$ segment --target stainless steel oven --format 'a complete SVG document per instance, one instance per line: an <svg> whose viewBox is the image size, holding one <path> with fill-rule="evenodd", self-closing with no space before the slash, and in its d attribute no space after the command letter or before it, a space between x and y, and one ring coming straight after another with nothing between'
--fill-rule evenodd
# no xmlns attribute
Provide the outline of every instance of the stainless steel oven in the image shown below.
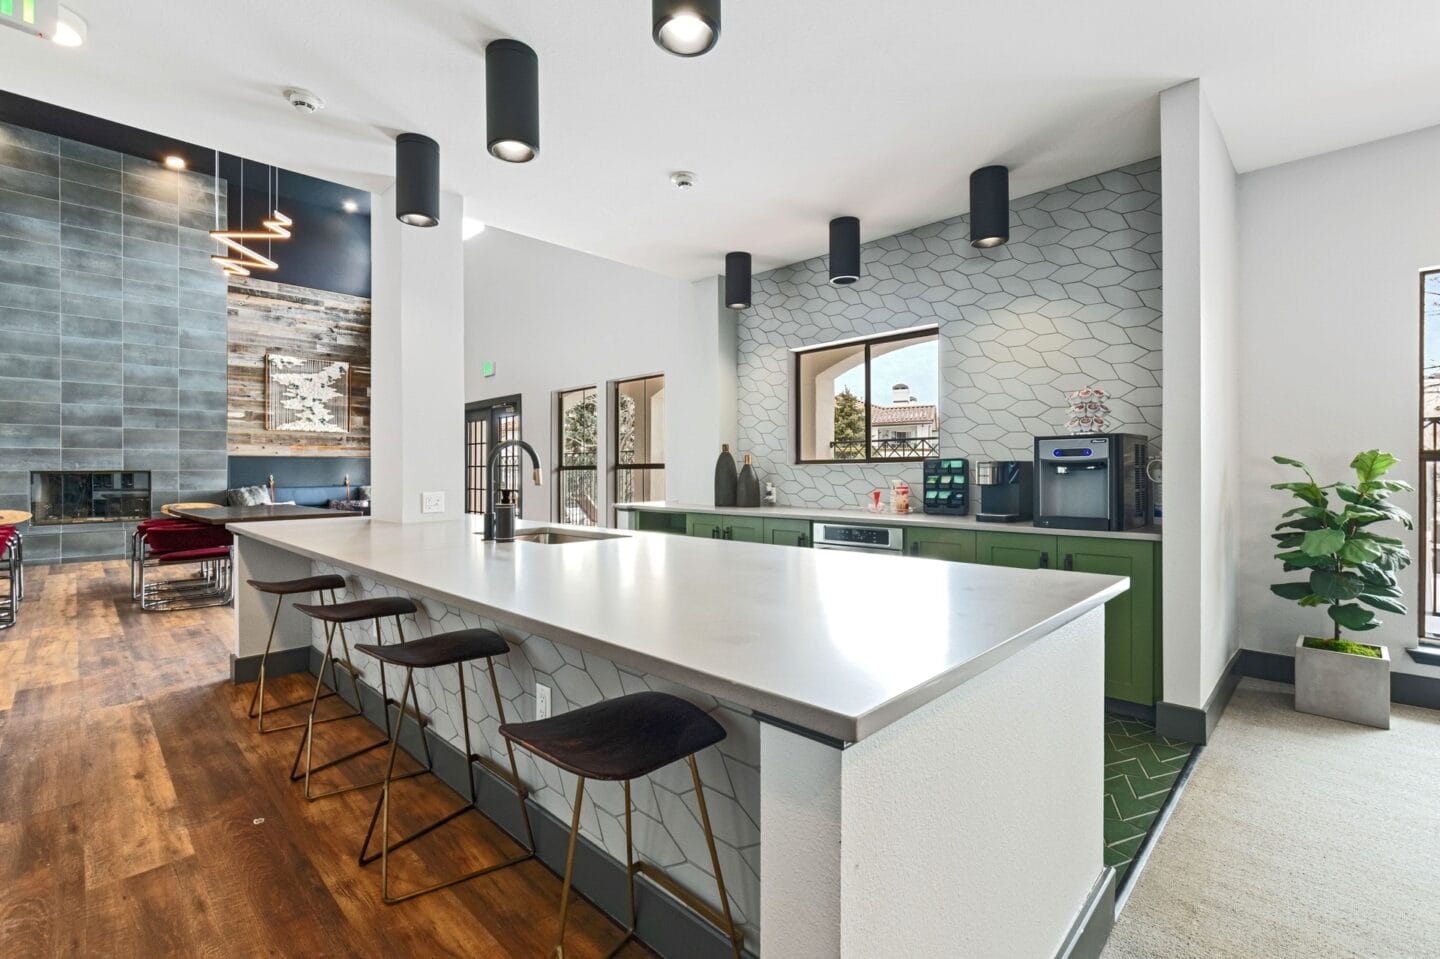
<svg viewBox="0 0 1440 959"><path fill-rule="evenodd" d="M903 541L903 532L900 528L829 522L814 522L812 526L812 548L824 550L838 550L897 556L902 555Z"/></svg>

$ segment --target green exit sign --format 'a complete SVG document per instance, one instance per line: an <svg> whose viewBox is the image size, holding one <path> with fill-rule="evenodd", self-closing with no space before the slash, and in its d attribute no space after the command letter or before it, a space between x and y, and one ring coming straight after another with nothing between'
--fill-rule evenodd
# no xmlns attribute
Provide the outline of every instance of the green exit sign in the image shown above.
<svg viewBox="0 0 1440 959"><path fill-rule="evenodd" d="M494 361L483 361L481 371L483 377L492 377L495 373L495 365Z"/></svg>
<svg viewBox="0 0 1440 959"><path fill-rule="evenodd" d="M54 30L58 15L58 0L0 0L0 23L40 37L49 36Z"/></svg>

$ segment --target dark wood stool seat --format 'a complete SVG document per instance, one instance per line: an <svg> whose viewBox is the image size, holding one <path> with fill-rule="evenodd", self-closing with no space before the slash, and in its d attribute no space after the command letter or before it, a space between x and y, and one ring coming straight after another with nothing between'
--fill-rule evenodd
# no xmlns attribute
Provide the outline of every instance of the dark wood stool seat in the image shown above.
<svg viewBox="0 0 1440 959"><path fill-rule="evenodd" d="M325 574L282 581L262 581L253 579L247 580L247 584L258 591L270 594L286 596L296 594L318 592L324 590L333 590L344 589L346 585L344 578L336 574Z"/></svg>
<svg viewBox="0 0 1440 959"><path fill-rule="evenodd" d="M389 905L407 900L532 859L535 846L526 803L527 791L518 774L513 746L507 739L508 770L486 755L477 755L472 748L464 663L485 660L499 723L505 725L505 713L492 658L508 653L510 647L500 635L491 629L475 628L452 631L390 645L357 644L357 649L380 660L382 673L386 664L405 669L405 679L400 701L402 705L390 741L390 753L381 793L372 814L358 860L362 866L380 859L382 900ZM467 762L480 764L513 787L528 839L517 854L459 876L401 893L392 893L389 885L388 854L468 812L480 812L473 774L468 774L468 800L453 811L408 835L394 841L390 839L389 817L392 781L401 777L394 774L401 732L409 713L403 706L408 696L415 705L413 720L417 723L426 754L426 767L420 774L434 770L414 688L414 670L451 666L456 667L460 704L460 723ZM380 852L368 852L378 824L380 832Z"/></svg>
<svg viewBox="0 0 1440 959"><path fill-rule="evenodd" d="M326 665L334 662L331 656L331 638L337 633L341 638L356 697L355 713L340 718L363 717L359 672L349 660L349 649L344 630L345 625L373 619L375 643L360 647L368 651L379 648L383 643L381 628L382 620L392 618L399 645L405 642L402 617L418 612L418 605L407 597L387 596L336 603L333 589L328 603L310 604L294 604L298 611L325 624L326 648L321 668L322 676ZM390 707L395 707L403 718L407 711L404 693L398 702L390 697L383 663L379 680L385 736L351 752L317 765L313 763L314 726L327 721L315 718L315 709L320 697L318 676L305 731L292 764L291 781L304 781L304 795L308 802L347 792L382 785L385 779L342 785L317 794L311 791L311 775L390 744L394 725L391 720ZM427 767L394 778L403 778L424 774L430 765L429 741L422 735ZM421 723L418 697L408 688L416 720ZM346 587L343 577L335 576L335 590Z"/></svg>
<svg viewBox="0 0 1440 959"><path fill-rule="evenodd" d="M386 596L328 605L297 604L296 609L308 616L324 621L336 623L348 623L371 619L377 619L414 614L418 611L417 605L408 598Z"/></svg>
<svg viewBox="0 0 1440 959"><path fill-rule="evenodd" d="M510 647L494 630L478 628L460 630L437 634L388 647L368 644L357 644L356 649L393 665L412 668L431 668L481 659L506 653Z"/></svg>
<svg viewBox="0 0 1440 959"><path fill-rule="evenodd" d="M323 607L327 591L330 604L336 604L336 591L347 587L344 578L335 574L324 574L279 581L247 580L249 586L259 592L277 597L268 639L260 660L257 685L248 712L250 718L256 719L259 733L266 734L299 728L307 728L316 724L361 717L358 706L346 712L319 719L314 718L314 708L319 701L339 695L340 688L337 667L349 673L352 690L356 689L356 670L351 659L348 643L341 632L344 663L330 656L335 630L340 628L327 623L325 627L326 653L311 699L268 706L272 713L310 705L312 714L304 721L294 721L266 727L267 702L265 692L268 658L271 653L284 597L315 593ZM330 689L321 692L326 665L330 673ZM164 554L158 559L162 565L172 559L174 554Z"/></svg>
<svg viewBox="0 0 1440 959"><path fill-rule="evenodd" d="M682 759L725 739L725 729L704 711L677 696L656 692L641 692L604 701L538 721L501 725L501 735L565 770L588 779L612 781L635 779Z"/></svg>
<svg viewBox="0 0 1440 959"><path fill-rule="evenodd" d="M626 695L541 720L500 725L499 730L508 744L516 744L578 776L558 920L558 935L551 959L564 959L564 937L585 786L588 779L622 781L624 786L629 922L622 939L606 954L609 959L636 935L635 876L644 875L690 907L728 936L735 959L740 959L744 939L734 923L694 754L725 739L725 729L706 712L678 696L653 691ZM721 907L717 910L675 881L663 869L633 858L631 780L682 759L689 765L701 826L707 842Z"/></svg>

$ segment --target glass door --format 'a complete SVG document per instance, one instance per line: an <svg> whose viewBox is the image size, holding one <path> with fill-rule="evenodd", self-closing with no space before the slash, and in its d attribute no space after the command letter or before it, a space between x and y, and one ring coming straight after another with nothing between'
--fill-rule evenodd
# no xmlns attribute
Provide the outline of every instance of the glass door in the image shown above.
<svg viewBox="0 0 1440 959"><path fill-rule="evenodd" d="M490 506L487 466L492 449L499 443L521 439L521 398L517 395L467 404L465 409L466 481L465 509L469 513L486 513ZM523 488L520 480L522 451L518 448L510 448L501 453L498 475L500 488L516 490L516 505L523 505Z"/></svg>

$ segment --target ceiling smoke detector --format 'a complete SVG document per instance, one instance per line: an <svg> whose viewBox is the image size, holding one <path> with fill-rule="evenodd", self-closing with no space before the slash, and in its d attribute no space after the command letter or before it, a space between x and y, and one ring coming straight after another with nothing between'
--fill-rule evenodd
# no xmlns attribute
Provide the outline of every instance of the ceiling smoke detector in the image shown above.
<svg viewBox="0 0 1440 959"><path fill-rule="evenodd" d="M310 91L299 88L290 88L283 93L288 103L298 111L308 114L316 113L324 108L325 102L322 97Z"/></svg>
<svg viewBox="0 0 1440 959"><path fill-rule="evenodd" d="M670 175L670 180L674 186L682 190L688 190L694 187L698 178L695 173L688 171L676 171Z"/></svg>

